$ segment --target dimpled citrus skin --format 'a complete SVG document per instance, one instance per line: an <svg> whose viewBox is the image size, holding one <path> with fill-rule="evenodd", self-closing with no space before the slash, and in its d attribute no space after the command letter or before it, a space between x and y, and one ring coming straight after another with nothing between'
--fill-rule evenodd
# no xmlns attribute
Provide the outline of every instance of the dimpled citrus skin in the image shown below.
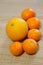
<svg viewBox="0 0 43 65"><path fill-rule="evenodd" d="M23 44L23 48L26 53L28 54L32 54L36 53L37 49L38 49L38 45L36 41L32 39L27 39L25 40L24 40Z"/></svg>
<svg viewBox="0 0 43 65"><path fill-rule="evenodd" d="M21 55L23 51L22 44L22 43L16 41L16 42L11 43L9 48L11 53L16 56Z"/></svg>
<svg viewBox="0 0 43 65"><path fill-rule="evenodd" d="M36 29L40 28L40 20L38 19L39 18L33 17L27 20L27 22L28 28L32 29Z"/></svg>
<svg viewBox="0 0 43 65"><path fill-rule="evenodd" d="M24 20L28 20L27 19L35 16L35 12L31 9L29 8L27 8L23 10L21 14L21 15Z"/></svg>
<svg viewBox="0 0 43 65"><path fill-rule="evenodd" d="M27 36L28 28L27 24L23 19L19 18L11 18L8 22L6 26L6 32L8 36L11 40L16 40L14 41L19 40L23 40L21 39L25 38L26 34Z"/></svg>
<svg viewBox="0 0 43 65"><path fill-rule="evenodd" d="M30 29L32 30L29 30L28 34L28 38L31 38L37 41L40 40L41 34L39 30L35 29Z"/></svg>

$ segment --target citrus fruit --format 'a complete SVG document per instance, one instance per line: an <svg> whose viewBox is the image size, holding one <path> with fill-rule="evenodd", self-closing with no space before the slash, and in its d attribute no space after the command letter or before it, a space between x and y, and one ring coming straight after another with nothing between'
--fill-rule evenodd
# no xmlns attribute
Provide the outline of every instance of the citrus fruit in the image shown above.
<svg viewBox="0 0 43 65"><path fill-rule="evenodd" d="M24 40L23 44L23 48L25 52L29 54L33 54L36 53L37 49L38 49L38 45L36 41L32 39L27 39L25 40Z"/></svg>
<svg viewBox="0 0 43 65"><path fill-rule="evenodd" d="M35 29L30 29L32 30L29 30L28 34L28 38L31 38L37 41L40 40L41 34L39 30Z"/></svg>
<svg viewBox="0 0 43 65"><path fill-rule="evenodd" d="M24 20L28 20L27 19L35 16L35 12L31 9L29 8L27 8L23 10L21 14L21 15Z"/></svg>
<svg viewBox="0 0 43 65"><path fill-rule="evenodd" d="M10 44L10 48L9 48L11 53L16 56L21 55L23 51L22 45L23 44L17 41L15 42L14 42Z"/></svg>
<svg viewBox="0 0 43 65"><path fill-rule="evenodd" d="M40 20L38 19L39 18L33 17L27 20L27 22L28 28L32 29L36 29L40 28Z"/></svg>
<svg viewBox="0 0 43 65"><path fill-rule="evenodd" d="M27 34L28 30L28 28L27 24L23 19L19 18L11 18L8 22L6 26L6 32L10 39L17 41L15 40L20 40L24 39Z"/></svg>

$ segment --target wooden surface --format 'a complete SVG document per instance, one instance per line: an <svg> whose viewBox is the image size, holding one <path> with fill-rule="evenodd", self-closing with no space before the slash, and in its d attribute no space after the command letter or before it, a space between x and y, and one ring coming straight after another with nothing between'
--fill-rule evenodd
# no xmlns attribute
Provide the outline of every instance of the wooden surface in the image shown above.
<svg viewBox="0 0 43 65"><path fill-rule="evenodd" d="M43 65L43 0L0 0L0 65ZM36 17L38 17L40 19L41 23L41 28L40 29L42 36L41 40L38 42L39 46L39 48L38 52L34 55L28 55L25 53L22 55L18 57L13 56L10 52L9 50L9 46L12 41L7 37L5 29L7 21L12 17L20 17L21 14L20 14L23 9L27 7L31 7L30 8L34 9L34 10L36 13Z"/></svg>

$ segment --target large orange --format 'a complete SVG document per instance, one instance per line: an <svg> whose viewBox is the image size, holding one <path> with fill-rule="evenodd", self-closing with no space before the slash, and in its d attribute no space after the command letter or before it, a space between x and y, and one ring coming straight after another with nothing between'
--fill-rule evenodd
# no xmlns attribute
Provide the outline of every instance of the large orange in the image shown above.
<svg viewBox="0 0 43 65"><path fill-rule="evenodd" d="M13 40L23 40L21 39L25 38L26 34L27 36L28 28L26 23L23 19L19 18L11 18L8 22L6 26L6 32L10 39L11 38Z"/></svg>
<svg viewBox="0 0 43 65"><path fill-rule="evenodd" d="M10 44L10 49L9 47L11 54L12 52L12 54L17 56L22 54L23 50L22 45L23 44L17 41L15 42L14 42Z"/></svg>
<svg viewBox="0 0 43 65"><path fill-rule="evenodd" d="M38 49L38 45L36 41L32 39L27 39L25 40L24 40L23 44L23 48L25 52L29 54L33 54L36 53L37 49Z"/></svg>
<svg viewBox="0 0 43 65"><path fill-rule="evenodd" d="M41 35L40 31L36 29L33 29L29 30L28 34L28 38L31 38L37 41L40 39Z"/></svg>
<svg viewBox="0 0 43 65"><path fill-rule="evenodd" d="M27 19L35 16L35 12L31 9L29 8L27 8L23 10L21 14L21 15L24 20L28 20Z"/></svg>
<svg viewBox="0 0 43 65"><path fill-rule="evenodd" d="M38 18L34 17L31 18L27 20L27 24L30 29L38 29L40 26L40 20Z"/></svg>

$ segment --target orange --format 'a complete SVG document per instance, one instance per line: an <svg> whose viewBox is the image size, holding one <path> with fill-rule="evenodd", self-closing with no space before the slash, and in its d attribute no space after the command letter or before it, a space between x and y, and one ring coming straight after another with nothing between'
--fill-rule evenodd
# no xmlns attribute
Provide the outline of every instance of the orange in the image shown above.
<svg viewBox="0 0 43 65"><path fill-rule="evenodd" d="M39 30L35 29L30 29L32 30L29 30L28 34L28 38L31 38L37 41L40 39L41 35Z"/></svg>
<svg viewBox="0 0 43 65"><path fill-rule="evenodd" d="M36 53L37 49L38 49L38 45L36 41L32 39L27 39L25 40L24 40L23 44L23 48L25 52L29 54L33 54Z"/></svg>
<svg viewBox="0 0 43 65"><path fill-rule="evenodd" d="M27 34L28 30L28 28L27 24L23 19L19 18L11 18L8 22L6 26L6 32L9 38L16 41L17 40L21 40L25 38Z"/></svg>
<svg viewBox="0 0 43 65"><path fill-rule="evenodd" d="M40 20L38 18L34 17L33 17L27 20L27 22L28 28L33 29L38 29L40 26Z"/></svg>
<svg viewBox="0 0 43 65"><path fill-rule="evenodd" d="M35 12L31 9L29 8L27 8L23 10L21 14L21 15L24 20L28 20L27 19L35 16Z"/></svg>
<svg viewBox="0 0 43 65"><path fill-rule="evenodd" d="M13 55L17 56L22 54L23 50L22 45L23 44L17 41L15 43L14 41L11 45L10 43L10 51Z"/></svg>

